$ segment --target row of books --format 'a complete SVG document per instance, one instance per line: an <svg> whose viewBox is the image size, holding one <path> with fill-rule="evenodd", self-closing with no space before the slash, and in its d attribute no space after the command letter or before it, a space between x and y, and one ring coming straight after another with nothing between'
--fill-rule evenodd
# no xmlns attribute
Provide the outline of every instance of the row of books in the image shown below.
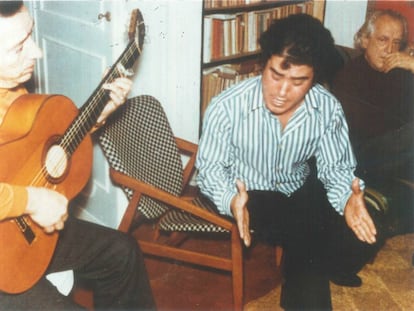
<svg viewBox="0 0 414 311"><path fill-rule="evenodd" d="M261 73L260 67L255 60L254 62L250 62L235 64L227 64L206 69L203 70L202 82L203 88L202 95L201 118L203 118L205 110L212 98L220 93L224 90L233 85L247 78L255 76Z"/></svg>
<svg viewBox="0 0 414 311"><path fill-rule="evenodd" d="M267 29L274 19L282 18L291 14L302 13L313 14L313 1L303 3L287 5L264 10L244 12L229 14L213 14L204 16L203 55L203 62L206 63L228 57L241 55L259 51L258 40L261 34Z"/></svg>
<svg viewBox="0 0 414 311"><path fill-rule="evenodd" d="M276 2L280 0L204 0L204 8L208 9L219 8L228 8L242 6L259 4L263 3Z"/></svg>

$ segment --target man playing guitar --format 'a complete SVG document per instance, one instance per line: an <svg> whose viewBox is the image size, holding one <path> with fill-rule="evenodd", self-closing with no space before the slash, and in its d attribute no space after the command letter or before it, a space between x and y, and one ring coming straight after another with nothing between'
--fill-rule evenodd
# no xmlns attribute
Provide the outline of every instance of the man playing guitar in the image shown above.
<svg viewBox="0 0 414 311"><path fill-rule="evenodd" d="M154 302L141 251L132 238L118 231L74 218L68 214L68 199L63 194L45 187L18 185L0 179L0 224L16 217L28 217L48 235L59 233L56 248L44 274L32 287L17 294L12 294L0 289L0 300L1 308L7 310L11 309L74 310L80 308L69 298L58 293L56 289L45 279L44 275L54 272L73 270L76 279L87 281L93 288L95 309L107 308L124 310L155 309ZM1 132L9 111L16 99L28 92L22 84L29 80L33 72L36 59L42 58L42 52L32 38L33 20L22 1L0 1L0 142L7 144L7 135ZM102 124L109 115L125 102L127 93L131 90L132 83L130 79L120 76L112 82L103 84L102 88L109 90L109 100L97 119L97 124ZM16 127L23 126L24 122L17 120ZM1 273L0 278L5 277Z"/></svg>

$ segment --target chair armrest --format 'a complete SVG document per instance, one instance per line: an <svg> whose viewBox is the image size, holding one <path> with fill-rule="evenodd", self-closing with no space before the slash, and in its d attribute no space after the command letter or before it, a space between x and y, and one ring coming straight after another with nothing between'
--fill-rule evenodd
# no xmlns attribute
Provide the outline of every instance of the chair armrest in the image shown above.
<svg viewBox="0 0 414 311"><path fill-rule="evenodd" d="M191 142L178 137L175 137L176 142L178 147L182 152L186 152L188 156L189 155L194 154L197 152L198 146L197 144Z"/></svg>
<svg viewBox="0 0 414 311"><path fill-rule="evenodd" d="M187 156L189 156L189 159L183 170L183 188L186 188L189 181L195 171L195 164L198 147L198 145L183 139L176 137L175 138L177 146L181 153Z"/></svg>
<svg viewBox="0 0 414 311"><path fill-rule="evenodd" d="M410 188L414 190L414 182L410 180L406 179L398 178L396 180L401 183L404 184Z"/></svg>
<svg viewBox="0 0 414 311"><path fill-rule="evenodd" d="M125 186L141 194L164 203L165 204L180 209L217 225L227 230L231 231L233 224L231 221L203 209L191 203L160 189L124 174L110 168L110 176L115 183Z"/></svg>

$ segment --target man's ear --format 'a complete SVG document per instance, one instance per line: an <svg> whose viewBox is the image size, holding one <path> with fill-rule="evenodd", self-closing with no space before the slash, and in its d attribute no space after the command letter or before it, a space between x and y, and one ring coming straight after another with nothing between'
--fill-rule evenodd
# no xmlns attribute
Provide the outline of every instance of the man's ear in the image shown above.
<svg viewBox="0 0 414 311"><path fill-rule="evenodd" d="M361 47L364 49L366 49L368 45L369 40L368 36L364 35L366 36L362 36L361 41Z"/></svg>

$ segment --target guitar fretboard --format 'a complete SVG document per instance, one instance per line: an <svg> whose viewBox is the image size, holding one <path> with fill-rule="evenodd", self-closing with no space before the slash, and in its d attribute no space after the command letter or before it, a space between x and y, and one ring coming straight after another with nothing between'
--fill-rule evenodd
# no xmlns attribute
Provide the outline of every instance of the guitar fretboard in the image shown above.
<svg viewBox="0 0 414 311"><path fill-rule="evenodd" d="M124 75L124 70L130 70L141 53L135 40L131 40L127 47L102 80L101 82L85 103L80 109L79 115L75 119L63 135L60 141L60 146L65 149L69 158L78 147L78 146L96 123L97 119L110 98L109 95L109 91L102 88L103 83L110 83L115 80L115 79Z"/></svg>

